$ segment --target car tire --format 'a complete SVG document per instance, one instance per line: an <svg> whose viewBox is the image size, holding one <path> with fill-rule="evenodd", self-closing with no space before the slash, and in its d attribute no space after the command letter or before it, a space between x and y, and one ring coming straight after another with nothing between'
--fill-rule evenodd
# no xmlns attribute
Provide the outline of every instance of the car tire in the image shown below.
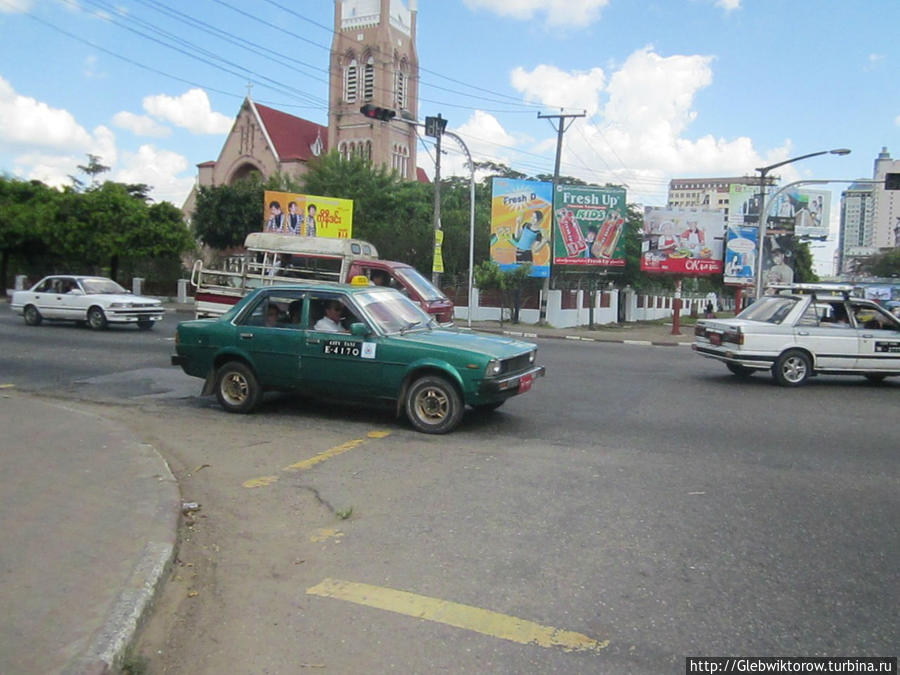
<svg viewBox="0 0 900 675"><path fill-rule="evenodd" d="M867 374L863 376L871 383L876 384L880 384L886 379L887 375L881 374Z"/></svg>
<svg viewBox="0 0 900 675"><path fill-rule="evenodd" d="M262 392L255 374L246 364L238 361L232 361L224 364L217 371L215 388L217 400L226 412L243 414L251 412L256 406L259 401Z"/></svg>
<svg viewBox="0 0 900 675"><path fill-rule="evenodd" d="M153 325L154 325L154 321L150 320L139 320L137 324L139 329L139 330L146 331L152 329Z"/></svg>
<svg viewBox="0 0 900 675"><path fill-rule="evenodd" d="M405 401L405 410L408 418L415 429L421 432L431 434L444 434L453 430L461 420L464 406L460 395L455 386L446 379L435 375L425 375L412 382L407 391Z"/></svg>
<svg viewBox="0 0 900 675"><path fill-rule="evenodd" d="M30 326L37 326L41 324L42 320L42 316L37 308L33 305L29 305L24 308L23 315L26 324Z"/></svg>
<svg viewBox="0 0 900 675"><path fill-rule="evenodd" d="M805 383L811 375L812 369L812 365L809 356L805 353L799 350L789 350L780 355L776 361L772 370L774 378L779 385L788 387L799 386Z"/></svg>
<svg viewBox="0 0 900 675"><path fill-rule="evenodd" d="M742 378L746 378L751 376L755 372L754 369L743 366L739 364L727 363L726 366L731 373L736 376Z"/></svg>
<svg viewBox="0 0 900 675"><path fill-rule="evenodd" d="M87 322L90 328L97 330L104 330L107 326L107 320L103 311L100 307L94 306L89 309L87 315Z"/></svg>

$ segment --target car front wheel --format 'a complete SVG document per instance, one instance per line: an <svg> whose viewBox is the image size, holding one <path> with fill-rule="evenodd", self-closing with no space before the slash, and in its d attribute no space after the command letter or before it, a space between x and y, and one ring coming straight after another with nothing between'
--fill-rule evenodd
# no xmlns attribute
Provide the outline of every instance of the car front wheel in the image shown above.
<svg viewBox="0 0 900 675"><path fill-rule="evenodd" d="M104 330L107 326L107 320L103 311L100 307L91 307L87 314L87 322L91 329L98 330Z"/></svg>
<svg viewBox="0 0 900 675"><path fill-rule="evenodd" d="M250 413L258 402L262 392L257 379L251 369L243 363L237 361L233 361L225 364L218 369L216 377L216 392L217 400L225 411L233 413Z"/></svg>
<svg viewBox="0 0 900 675"><path fill-rule="evenodd" d="M24 319L27 325L34 326L40 325L42 321L42 317L38 309L32 305L28 305L24 310Z"/></svg>
<svg viewBox="0 0 900 675"><path fill-rule="evenodd" d="M804 383L810 377L812 368L810 359L805 353L797 350L789 350L781 355L776 361L773 367L773 375L777 383L782 386L798 386Z"/></svg>
<svg viewBox="0 0 900 675"><path fill-rule="evenodd" d="M408 389L405 401L406 414L413 426L420 432L432 434L444 434L454 429L461 420L463 412L462 400L456 388L444 378L439 376L427 375L415 380Z"/></svg>

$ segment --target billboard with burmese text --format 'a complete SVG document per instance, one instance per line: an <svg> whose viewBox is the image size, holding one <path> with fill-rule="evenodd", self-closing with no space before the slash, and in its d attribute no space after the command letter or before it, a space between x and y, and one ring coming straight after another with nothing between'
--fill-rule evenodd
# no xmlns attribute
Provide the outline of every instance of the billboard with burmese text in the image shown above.
<svg viewBox="0 0 900 675"><path fill-rule="evenodd" d="M266 190L264 196L263 231L290 235L335 238L352 238L353 200Z"/></svg>

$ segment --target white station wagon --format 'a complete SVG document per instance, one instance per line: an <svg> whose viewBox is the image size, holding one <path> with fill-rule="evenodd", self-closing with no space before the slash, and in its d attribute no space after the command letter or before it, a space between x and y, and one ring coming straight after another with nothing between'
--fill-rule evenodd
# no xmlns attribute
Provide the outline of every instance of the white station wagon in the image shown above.
<svg viewBox="0 0 900 675"><path fill-rule="evenodd" d="M877 383L888 377L900 375L900 320L874 302L850 296L851 286L808 284L774 287L778 294L763 296L733 319L719 320L701 320L696 323L693 349L700 355L722 361L735 376L746 377L757 371L770 370L777 383L784 386L801 386L809 377L819 374L861 375Z"/></svg>
<svg viewBox="0 0 900 675"><path fill-rule="evenodd" d="M102 330L109 324L136 324L140 330L148 330L163 317L165 311L159 299L133 295L111 279L92 276L56 275L46 277L26 291L17 291L12 295L11 307L16 313L23 315L26 323L33 326L39 325L44 320L66 320L86 323L95 330Z"/></svg>

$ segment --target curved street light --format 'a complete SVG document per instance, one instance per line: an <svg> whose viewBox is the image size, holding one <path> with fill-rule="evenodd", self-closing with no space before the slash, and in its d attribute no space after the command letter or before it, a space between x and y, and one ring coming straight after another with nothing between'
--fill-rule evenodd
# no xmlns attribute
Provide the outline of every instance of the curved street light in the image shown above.
<svg viewBox="0 0 900 675"><path fill-rule="evenodd" d="M840 148L816 152L792 158L764 167L754 169L760 173L760 202L758 230L758 248L757 252L755 297L758 299L762 294L762 267L763 249L767 228L768 216L766 210L766 175L773 169L795 162L813 157L827 154L842 155L850 154L851 150L846 148Z"/></svg>

